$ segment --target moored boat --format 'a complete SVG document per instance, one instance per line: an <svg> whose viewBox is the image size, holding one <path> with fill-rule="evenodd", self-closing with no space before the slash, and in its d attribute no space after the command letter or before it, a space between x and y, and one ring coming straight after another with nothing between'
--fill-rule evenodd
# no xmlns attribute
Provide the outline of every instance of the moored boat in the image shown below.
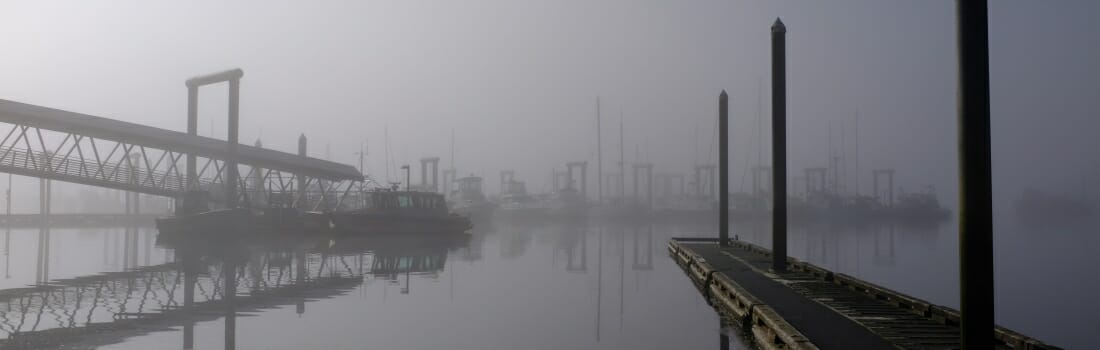
<svg viewBox="0 0 1100 350"><path fill-rule="evenodd" d="M340 233L368 234L375 235L411 234L454 234L463 233L473 227L468 218L449 212L446 202L441 194L426 192L378 190L365 193L365 208L354 210L311 214L308 226L323 229L327 228Z"/></svg>
<svg viewBox="0 0 1100 350"><path fill-rule="evenodd" d="M450 199L454 213L458 214L479 222L490 218L496 206L487 199L482 190L482 178L473 176L456 179L457 187L451 194Z"/></svg>

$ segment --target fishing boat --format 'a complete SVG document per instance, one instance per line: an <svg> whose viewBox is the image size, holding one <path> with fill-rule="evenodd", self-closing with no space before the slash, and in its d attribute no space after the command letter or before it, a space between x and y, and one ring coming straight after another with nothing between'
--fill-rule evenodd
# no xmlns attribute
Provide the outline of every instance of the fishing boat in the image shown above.
<svg viewBox="0 0 1100 350"><path fill-rule="evenodd" d="M449 234L461 234L474 227L468 218L449 212L446 202L441 194L430 192L379 190L363 192L364 207L360 209L325 213L306 213L308 226L321 229L326 229L341 233L376 235Z"/></svg>

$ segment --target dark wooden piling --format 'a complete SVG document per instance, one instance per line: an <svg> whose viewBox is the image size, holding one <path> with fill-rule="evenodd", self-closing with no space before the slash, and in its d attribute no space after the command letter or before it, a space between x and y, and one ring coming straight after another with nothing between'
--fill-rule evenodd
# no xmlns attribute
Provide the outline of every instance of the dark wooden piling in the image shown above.
<svg viewBox="0 0 1100 350"><path fill-rule="evenodd" d="M786 106L785 37L786 29L781 20L777 18L772 27L772 164L772 179L773 213L772 226L773 264L772 269L778 272L786 271L787 245L787 207L786 152Z"/></svg>
<svg viewBox="0 0 1100 350"><path fill-rule="evenodd" d="M988 19L987 0L957 0L958 94L958 128L960 199L959 224L960 300L962 345L964 349L987 349L992 347L994 312L991 161L989 94L988 39Z"/></svg>
<svg viewBox="0 0 1100 350"><path fill-rule="evenodd" d="M720 141L719 148L719 212L720 222L719 239L720 245L724 246L728 246L729 230L729 166L729 159L728 150L729 146L728 129L728 95L724 89L719 96L719 137Z"/></svg>

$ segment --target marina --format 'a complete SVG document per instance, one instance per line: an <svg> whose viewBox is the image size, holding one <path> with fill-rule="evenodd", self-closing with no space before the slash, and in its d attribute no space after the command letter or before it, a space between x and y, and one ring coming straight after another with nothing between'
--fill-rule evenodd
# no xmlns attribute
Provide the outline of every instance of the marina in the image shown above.
<svg viewBox="0 0 1100 350"><path fill-rule="evenodd" d="M1044 350L1095 348L1100 234L1100 200L1091 180L1100 174L1095 133L1094 47L1080 44L1098 32L1087 18L1099 5L956 0L943 4L719 2L671 3L580 2L488 2L430 2L125 4L93 1L61 4L11 3L0 14L0 38L14 54L0 57L0 174L6 175L0 283L0 350L93 349L739 349L953 349Z"/></svg>

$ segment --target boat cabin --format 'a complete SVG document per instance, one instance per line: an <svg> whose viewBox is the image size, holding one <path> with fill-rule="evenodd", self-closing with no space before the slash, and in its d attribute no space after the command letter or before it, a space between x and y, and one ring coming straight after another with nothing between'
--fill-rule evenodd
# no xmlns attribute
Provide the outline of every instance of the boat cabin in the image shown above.
<svg viewBox="0 0 1100 350"><path fill-rule="evenodd" d="M417 212L446 215L448 211L446 203L443 196L437 193L427 192L393 191L366 192L365 210L385 212Z"/></svg>
<svg viewBox="0 0 1100 350"><path fill-rule="evenodd" d="M482 178L474 176L468 176L470 177L465 177L455 180L457 184L457 188L453 194L455 197L463 200L482 201L484 200L484 195L482 191Z"/></svg>

